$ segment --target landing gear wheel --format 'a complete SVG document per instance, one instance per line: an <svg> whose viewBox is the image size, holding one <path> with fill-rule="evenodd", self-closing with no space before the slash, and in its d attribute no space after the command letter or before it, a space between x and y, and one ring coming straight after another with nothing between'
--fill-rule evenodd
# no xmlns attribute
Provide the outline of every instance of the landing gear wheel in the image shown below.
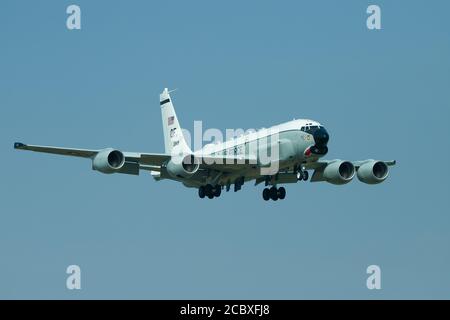
<svg viewBox="0 0 450 320"><path fill-rule="evenodd" d="M286 195L286 191L284 187L280 187L278 190L277 197L281 200L283 200L284 199Z"/></svg>
<svg viewBox="0 0 450 320"><path fill-rule="evenodd" d="M221 194L221 186L219 185L217 185L214 187L213 194L215 197L219 197Z"/></svg>
<svg viewBox="0 0 450 320"><path fill-rule="evenodd" d="M206 194L205 193L205 188L204 186L200 186L198 190L198 194L201 199L203 199L204 198Z"/></svg>
<svg viewBox="0 0 450 320"><path fill-rule="evenodd" d="M266 187L263 191L262 195L264 200L266 201L270 200L270 190L267 188Z"/></svg>
<svg viewBox="0 0 450 320"><path fill-rule="evenodd" d="M277 201L278 199L278 191L276 187L274 186L269 189L270 194L270 198L274 201Z"/></svg>
<svg viewBox="0 0 450 320"><path fill-rule="evenodd" d="M205 187L205 195L210 199L214 198L213 189L212 185L208 184Z"/></svg>
<svg viewBox="0 0 450 320"><path fill-rule="evenodd" d="M309 172L307 171L303 171L303 179L304 181L308 181L309 177Z"/></svg>

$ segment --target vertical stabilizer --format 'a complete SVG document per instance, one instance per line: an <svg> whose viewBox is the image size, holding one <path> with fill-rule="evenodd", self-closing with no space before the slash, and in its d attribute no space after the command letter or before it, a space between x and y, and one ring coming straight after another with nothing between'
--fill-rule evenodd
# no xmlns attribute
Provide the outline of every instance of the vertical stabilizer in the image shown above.
<svg viewBox="0 0 450 320"><path fill-rule="evenodd" d="M176 154L183 153L183 154L192 153L186 142L184 137L176 114L173 105L172 100L169 93L169 91L166 87L160 95L160 102L162 118L162 122L164 137L165 149L165 153L170 154Z"/></svg>

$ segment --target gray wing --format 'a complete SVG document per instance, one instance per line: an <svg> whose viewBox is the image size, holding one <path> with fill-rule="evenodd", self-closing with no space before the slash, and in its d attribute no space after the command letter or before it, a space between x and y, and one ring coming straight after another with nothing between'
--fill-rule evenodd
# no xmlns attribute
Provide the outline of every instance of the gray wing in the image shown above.
<svg viewBox="0 0 450 320"><path fill-rule="evenodd" d="M13 145L15 149L32 151L46 153L63 155L87 158L90 158L96 155L100 150L77 149L71 148L65 148L46 146L28 145L18 142Z"/></svg>
<svg viewBox="0 0 450 320"><path fill-rule="evenodd" d="M325 167L331 162L338 161L341 159L336 159L332 160L322 160L314 162L312 162L304 164L305 169L310 170L320 169ZM357 169L363 164L369 161L373 160L374 159L370 159L366 160L350 161L355 167ZM392 166L396 165L396 160L389 160L385 161L381 160L388 166Z"/></svg>
<svg viewBox="0 0 450 320"><path fill-rule="evenodd" d="M351 161L354 166L358 169L360 166L368 161L372 161L374 159L367 159L369 160L355 161ZM380 160L383 162L388 166L392 166L396 165L396 160L390 160L386 161Z"/></svg>
<svg viewBox="0 0 450 320"><path fill-rule="evenodd" d="M16 142L13 148L20 150L25 150L43 153L55 154L59 155L70 156L93 159L97 154L106 149L86 149L68 148L49 146L29 145L18 142ZM170 159L170 155L157 153L145 153L127 152L123 152L126 163L142 166L142 169L155 170L159 170L162 164ZM129 172L121 172L125 174Z"/></svg>
<svg viewBox="0 0 450 320"><path fill-rule="evenodd" d="M308 170L314 170L314 172L310 180L312 182L324 181L322 174L326 166L330 163L337 161L342 161L339 159L336 159L332 160L323 160L304 164L305 169ZM349 161L352 163L356 170L358 170L360 166L369 161L375 161L372 159L366 159L368 160ZM392 166L396 165L396 160L389 160L385 161L381 160L388 166Z"/></svg>

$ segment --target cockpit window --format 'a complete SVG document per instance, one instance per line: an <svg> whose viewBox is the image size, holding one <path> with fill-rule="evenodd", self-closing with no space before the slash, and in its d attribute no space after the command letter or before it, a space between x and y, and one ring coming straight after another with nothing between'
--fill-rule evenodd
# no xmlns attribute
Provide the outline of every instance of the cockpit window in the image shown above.
<svg viewBox="0 0 450 320"><path fill-rule="evenodd" d="M320 126L314 125L305 125L307 126L302 126L300 130L307 133L312 134L318 129L320 128Z"/></svg>

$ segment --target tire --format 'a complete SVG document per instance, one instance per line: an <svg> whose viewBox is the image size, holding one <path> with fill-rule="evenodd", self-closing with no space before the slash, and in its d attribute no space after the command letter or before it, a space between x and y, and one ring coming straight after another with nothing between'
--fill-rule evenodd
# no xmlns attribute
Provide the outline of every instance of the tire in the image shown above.
<svg viewBox="0 0 450 320"><path fill-rule="evenodd" d="M209 199L213 199L214 197L215 196L211 193L212 194L208 194L207 196Z"/></svg>
<svg viewBox="0 0 450 320"><path fill-rule="evenodd" d="M270 190L267 188L265 188L262 193L263 199L266 201L270 200L271 196L270 198Z"/></svg>
<svg viewBox="0 0 450 320"><path fill-rule="evenodd" d="M308 181L309 177L309 172L307 171L303 171L303 179L304 181Z"/></svg>
<svg viewBox="0 0 450 320"><path fill-rule="evenodd" d="M198 190L198 194L201 199L203 199L204 198L206 194L205 193L205 188L204 186L200 186Z"/></svg>
<svg viewBox="0 0 450 320"><path fill-rule="evenodd" d="M214 188L213 193L215 197L219 197L221 194L221 187L220 185L216 185Z"/></svg>
<svg viewBox="0 0 450 320"><path fill-rule="evenodd" d="M286 193L286 191L284 187L280 187L278 190L278 195L277 195L280 200L281 200L285 199Z"/></svg>
<svg viewBox="0 0 450 320"><path fill-rule="evenodd" d="M270 198L274 201L278 200L278 191L276 187L274 186L269 189L270 191Z"/></svg>
<svg viewBox="0 0 450 320"><path fill-rule="evenodd" d="M212 185L208 184L205 187L205 194L209 199L211 194L212 197L213 195L213 189Z"/></svg>

